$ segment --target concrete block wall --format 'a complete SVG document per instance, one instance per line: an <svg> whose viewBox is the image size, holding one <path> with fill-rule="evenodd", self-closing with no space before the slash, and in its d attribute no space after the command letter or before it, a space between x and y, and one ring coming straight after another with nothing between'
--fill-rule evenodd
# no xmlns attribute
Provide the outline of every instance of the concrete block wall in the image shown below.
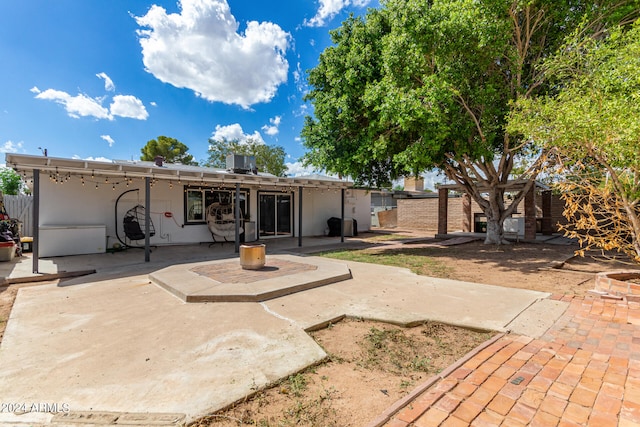
<svg viewBox="0 0 640 427"><path fill-rule="evenodd" d="M426 198L422 199L398 199L397 222L399 228L433 230L437 230L438 224L438 198ZM448 231L458 231L463 229L464 220L463 207L463 197L450 197L448 200ZM482 211L476 203L472 201L471 206L471 227L473 232L473 219L475 213L482 213Z"/></svg>
<svg viewBox="0 0 640 427"><path fill-rule="evenodd" d="M397 226L400 228L430 230L437 230L438 226L438 197L433 198L411 199L398 199L397 216ZM457 197L449 196L448 201L448 232L463 230L464 226L463 197ZM566 223L565 219L562 215L564 204L559 195L553 195L551 200L552 214L552 221L553 231L557 230L557 222ZM471 200L471 231L474 231L474 218L476 213L482 214L482 210L476 202ZM541 199L540 195L536 195L536 212L541 216ZM518 214L514 216L524 216L524 205L522 201L517 210Z"/></svg>

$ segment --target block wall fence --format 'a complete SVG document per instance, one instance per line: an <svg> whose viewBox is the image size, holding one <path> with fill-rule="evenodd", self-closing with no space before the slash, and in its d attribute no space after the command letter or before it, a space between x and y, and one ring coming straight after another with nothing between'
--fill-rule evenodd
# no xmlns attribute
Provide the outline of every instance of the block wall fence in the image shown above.
<svg viewBox="0 0 640 427"><path fill-rule="evenodd" d="M433 230L437 230L438 226L438 197L429 198L397 199L397 224L398 228ZM464 220L463 203L464 198L450 195L448 199L448 232L464 230ZM559 195L552 195L551 202L551 213L553 230L557 232L557 223L566 223L565 219L562 215L564 204ZM475 214L482 214L482 210L476 202L471 200L471 231L474 231L474 222ZM536 209L538 218L542 216L541 209L542 199L540 194L536 194ZM521 202L514 217L524 216L524 202Z"/></svg>

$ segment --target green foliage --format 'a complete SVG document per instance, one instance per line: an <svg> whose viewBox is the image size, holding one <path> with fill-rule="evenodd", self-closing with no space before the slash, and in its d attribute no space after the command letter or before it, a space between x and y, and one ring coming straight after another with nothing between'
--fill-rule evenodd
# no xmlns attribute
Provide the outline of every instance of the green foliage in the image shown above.
<svg viewBox="0 0 640 427"><path fill-rule="evenodd" d="M197 166L197 162L193 160L193 156L187 153L189 148L184 144L174 138L164 136L160 136L156 139L149 140L145 146L141 150L142 156L139 158L144 161L153 161L157 156L161 156L169 163L178 163Z"/></svg>
<svg viewBox="0 0 640 427"><path fill-rule="evenodd" d="M226 159L228 154L249 155L256 156L256 165L259 171L282 177L286 176L287 168L285 164L285 158L286 154L284 150L281 146L270 146L249 137L246 142L242 143L237 140L231 140L224 139L218 140L210 139L209 142L208 158L204 165L209 167L226 169Z"/></svg>
<svg viewBox="0 0 640 427"><path fill-rule="evenodd" d="M0 168L0 192L6 195L18 195L23 187L23 183L20 175L16 173L13 169L4 167L6 168Z"/></svg>
<svg viewBox="0 0 640 427"><path fill-rule="evenodd" d="M287 382L290 389L291 394L296 397L301 397L304 392L307 388L307 382L306 378L304 374L299 373L297 374L289 376Z"/></svg>
<svg viewBox="0 0 640 427"><path fill-rule="evenodd" d="M370 10L364 18L350 18L331 33L334 44L322 53L318 66L308 73L311 89L306 98L314 104L314 117L307 117L301 134L308 151L303 160L308 164L351 177L359 184L383 187L402 175L415 175L433 168L441 168L449 179L462 186L485 211L495 233L501 233L503 220L510 215L529 188L517 194L509 208L504 203L504 187L519 159L525 157L529 164L519 177L533 179L539 172L546 154L516 133L507 133L505 128L513 102L553 91L555 87L544 77L543 59L552 55L562 46L566 35L585 22L584 34L600 34L614 19L620 19L637 1L570 1L541 0L535 1L475 0L386 0L381 9ZM497 235L487 242L500 243L503 236ZM489 191L480 191L481 183Z"/></svg>
<svg viewBox="0 0 640 427"><path fill-rule="evenodd" d="M579 238L585 247L622 251L640 262L640 220L639 216L640 185L640 23L630 28L616 28L600 39L584 39L578 34L572 38L561 52L547 62L548 73L553 76L559 89L557 93L534 100L520 100L511 120L511 128L556 151L560 168L567 178L559 184L567 206L565 214L570 223L565 229L569 235Z"/></svg>

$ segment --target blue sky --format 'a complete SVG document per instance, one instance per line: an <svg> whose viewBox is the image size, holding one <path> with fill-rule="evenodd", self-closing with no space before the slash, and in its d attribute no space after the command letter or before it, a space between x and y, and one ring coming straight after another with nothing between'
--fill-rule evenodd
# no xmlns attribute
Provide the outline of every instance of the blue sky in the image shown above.
<svg viewBox="0 0 640 427"><path fill-rule="evenodd" d="M206 160L209 137L223 137L242 140L251 137L284 147L291 174L303 173L297 160L305 151L299 138L304 116L312 112L302 99L307 88L305 73L316 65L320 54L330 43L329 30L338 27L349 13L364 14L368 7L379 7L378 0L280 0L276 2L237 0L184 0L180 1L102 0L21 0L4 2L0 9L0 114L0 153L40 154L45 147L49 156L88 159L139 159L141 149L148 140L164 135L176 138L188 146L197 161Z"/></svg>

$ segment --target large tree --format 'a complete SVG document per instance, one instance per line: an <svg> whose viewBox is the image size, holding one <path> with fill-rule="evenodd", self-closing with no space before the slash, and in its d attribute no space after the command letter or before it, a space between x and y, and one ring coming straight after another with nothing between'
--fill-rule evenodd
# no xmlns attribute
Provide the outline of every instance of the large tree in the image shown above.
<svg viewBox="0 0 640 427"><path fill-rule="evenodd" d="M243 142L236 140L229 140L225 138L217 139L210 138L209 143L208 158L204 166L219 168L226 168L226 161L227 155L232 154L246 155L255 156L257 170L279 176L285 176L288 169L285 163L285 152L283 148L279 146L271 146L263 143L252 138L248 138Z"/></svg>
<svg viewBox="0 0 640 427"><path fill-rule="evenodd" d="M582 246L581 255L588 249L616 250L625 253L636 262L640 262L640 26L637 22L631 29L618 28L597 39L583 40L578 36L548 62L548 73L562 89L558 94L531 100L521 100L513 114L510 127L555 150L558 170L565 178L557 184L566 203L564 214L569 223L563 227L568 236L578 238Z"/></svg>
<svg viewBox="0 0 640 427"><path fill-rule="evenodd" d="M188 147L177 139L165 136L160 136L156 139L149 140L145 146L141 150L142 156L139 158L144 161L154 161L157 156L162 156L164 160L170 163L179 163L187 165L198 165L191 154L188 154Z"/></svg>
<svg viewBox="0 0 640 427"><path fill-rule="evenodd" d="M19 174L10 168L2 167L4 168L0 168L0 193L7 195L18 195L23 188L24 188L24 184Z"/></svg>
<svg viewBox="0 0 640 427"><path fill-rule="evenodd" d="M400 176L413 175L432 168L439 168L477 202L487 216L487 243L503 243L503 223L530 189L546 157L546 151L538 149L518 134L509 134L505 128L513 102L522 98L531 98L555 89L547 82L541 63L563 44L566 34L586 22L585 31L594 35L622 18L635 0L599 0L567 1L545 0L383 0L381 9L369 11L365 18L350 18L331 33L334 44L322 53L318 66L309 72L310 91L307 97L314 105L314 118L307 117L301 134L308 150L305 163L351 177L360 184L381 186ZM521 158L528 158L528 167L517 178L527 179L527 185L513 196L511 205L505 205L505 185L513 178L514 166Z"/></svg>

